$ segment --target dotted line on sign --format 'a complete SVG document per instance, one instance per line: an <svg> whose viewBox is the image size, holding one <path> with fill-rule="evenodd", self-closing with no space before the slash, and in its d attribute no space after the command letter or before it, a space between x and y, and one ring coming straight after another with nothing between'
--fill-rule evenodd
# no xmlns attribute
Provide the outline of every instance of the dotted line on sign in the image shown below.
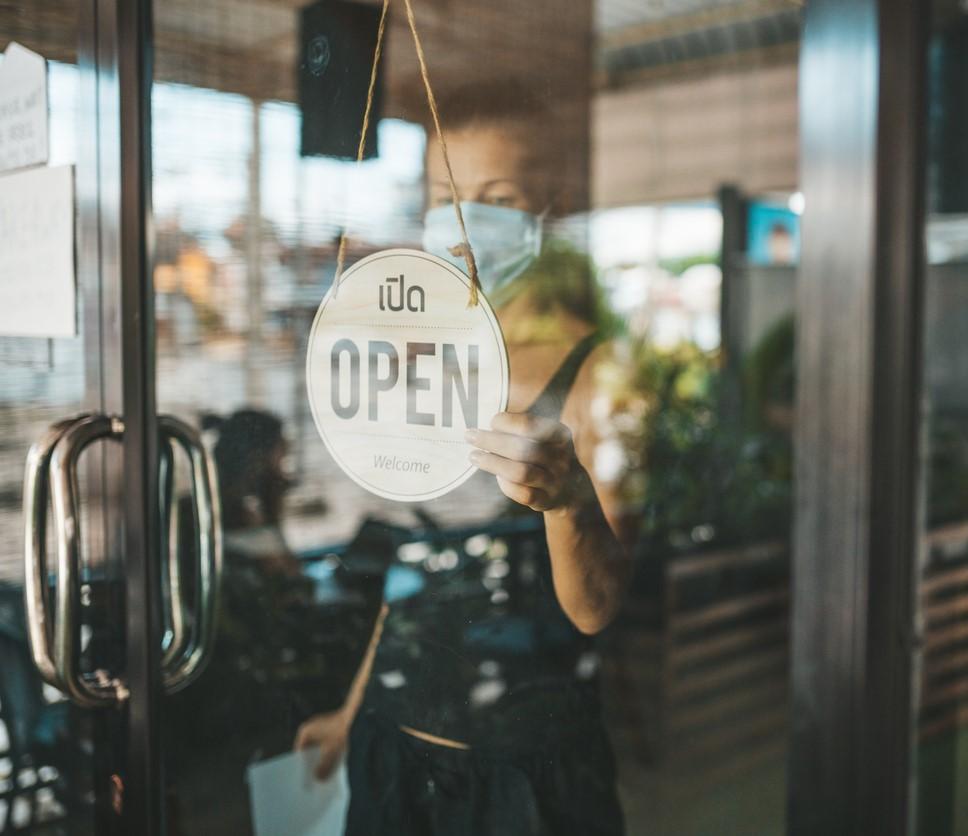
<svg viewBox="0 0 968 836"><path fill-rule="evenodd" d="M467 442L461 441L441 439L431 439L408 436L401 436L392 434L376 433L369 433L361 431L334 429L333 432L344 434L368 437L371 438L382 438L407 441L412 443L419 442L441 444L450 444L467 445Z"/></svg>
<svg viewBox="0 0 968 836"><path fill-rule="evenodd" d="M346 322L336 321L334 322L324 322L322 327L341 326L383 328L390 328L394 329L405 328L415 329L438 330L471 331L478 329L470 327L457 326L425 325L397 324Z"/></svg>

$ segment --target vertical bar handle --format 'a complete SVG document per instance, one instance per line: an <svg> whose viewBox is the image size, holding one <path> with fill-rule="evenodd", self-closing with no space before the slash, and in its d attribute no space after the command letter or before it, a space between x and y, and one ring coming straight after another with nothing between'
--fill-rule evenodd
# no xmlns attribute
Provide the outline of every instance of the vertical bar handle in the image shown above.
<svg viewBox="0 0 968 836"><path fill-rule="evenodd" d="M79 706L91 708L115 705L127 699L127 690L123 682L102 670L86 676L80 669L81 637L80 601L81 593L80 564L80 511L77 499L77 463L83 450L95 440L108 438L120 442L125 426L120 418L101 415L88 415L77 420L68 427L54 446L50 460L49 473L57 549L57 575L53 632L54 646L53 659L59 687Z"/></svg>
<svg viewBox="0 0 968 836"><path fill-rule="evenodd" d="M47 516L49 497L49 467L53 449L68 428L78 419L72 418L53 424L29 450L26 462L23 495L24 519L24 599L28 638L32 659L43 681L53 687L63 690L54 663L52 625L50 610L49 576L46 550Z"/></svg>
<svg viewBox="0 0 968 836"><path fill-rule="evenodd" d="M198 555L194 609L190 638L184 642L176 635L174 643L181 645L181 651L177 654L166 654L163 678L167 692L173 693L185 688L201 674L212 655L216 634L223 560L220 497L214 461L199 432L188 424L172 416L159 416L158 423L165 444L180 446L190 461L193 504L198 536ZM170 568L168 583L172 608L171 621L173 625L184 624L185 602L178 568ZM177 564L178 558L169 551L169 562Z"/></svg>
<svg viewBox="0 0 968 836"><path fill-rule="evenodd" d="M164 669L176 663L185 649L188 638L188 623L183 598L181 567L178 556L180 520L180 510L175 499L175 452L173 442L163 435L159 447L159 509L161 545L160 556L162 563L163 626L162 663Z"/></svg>

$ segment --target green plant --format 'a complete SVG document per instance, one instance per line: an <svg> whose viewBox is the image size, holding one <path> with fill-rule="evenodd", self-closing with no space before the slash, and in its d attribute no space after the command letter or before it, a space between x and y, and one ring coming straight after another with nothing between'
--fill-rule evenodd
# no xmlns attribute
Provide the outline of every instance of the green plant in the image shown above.
<svg viewBox="0 0 968 836"><path fill-rule="evenodd" d="M660 351L643 340L632 349L632 373L619 407L637 420L624 420L624 447L631 451L626 486L628 501L642 507L642 536L655 550L685 551L704 545L730 545L788 536L791 517L792 456L790 438L786 431L748 422L741 417L731 418L721 409L723 381L717 357L686 344L671 351Z"/></svg>

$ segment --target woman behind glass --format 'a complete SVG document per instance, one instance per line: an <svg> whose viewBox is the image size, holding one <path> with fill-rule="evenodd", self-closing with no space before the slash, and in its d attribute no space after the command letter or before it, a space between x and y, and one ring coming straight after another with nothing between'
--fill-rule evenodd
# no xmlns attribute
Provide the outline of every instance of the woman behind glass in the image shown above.
<svg viewBox="0 0 968 836"><path fill-rule="evenodd" d="M446 563L423 573L403 594L394 591L392 567L373 638L342 709L304 722L297 735L296 748L320 747L319 777L329 775L347 748L351 800L345 833L459 836L483 834L620 834L625 832L616 794L613 759L602 723L592 638L614 618L630 573L631 518L622 513L617 484L597 477L593 466L604 420L595 374L609 354L606 323L587 259L571 246L547 234L548 224L568 209L569 189L562 182L569 151L547 110L519 85L511 82L464 87L439 105L455 181L484 291L496 312L507 342L511 384L508 410L494 417L489 428L467 431L478 473L448 497L424 505L424 512L451 525L455 509L499 509L484 519L464 519ZM442 152L429 131L424 248L464 269L459 232Z"/></svg>

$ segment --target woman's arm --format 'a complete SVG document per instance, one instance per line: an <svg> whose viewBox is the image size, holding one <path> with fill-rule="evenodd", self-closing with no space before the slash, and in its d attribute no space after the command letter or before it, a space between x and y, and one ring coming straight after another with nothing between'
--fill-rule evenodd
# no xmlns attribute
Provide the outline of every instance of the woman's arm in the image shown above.
<svg viewBox="0 0 968 836"><path fill-rule="evenodd" d="M478 448L471 455L472 461L480 468L496 475L501 489L509 498L544 514L555 591L564 612L580 631L591 635L605 628L617 613L631 570L630 525L619 515L617 498L603 485L597 485L577 454L571 428L564 423L521 413L505 413L496 415L489 430L472 430L467 433L468 441ZM581 458L590 461L593 450L588 450Z"/></svg>
<svg viewBox="0 0 968 836"><path fill-rule="evenodd" d="M316 768L316 778L326 780L332 773L346 749L350 728L362 702L363 696L372 671L373 662L387 612L387 605L384 603L375 621L373 632L366 651L346 697L341 707L333 711L312 716L301 724L297 732L293 746L294 750L317 747L321 750L320 761Z"/></svg>
<svg viewBox="0 0 968 836"><path fill-rule="evenodd" d="M620 536L622 527L618 520L611 523L589 475L579 464L580 472L574 478L579 481L587 480L588 484L580 493L584 499L544 513L549 550L551 555L553 580L557 596L564 611L580 631L587 634L594 634L605 628L618 613L631 575L632 562L629 538Z"/></svg>
<svg viewBox="0 0 968 836"><path fill-rule="evenodd" d="M345 700L342 709L349 717L350 724L359 709L367 685L369 681L376 652L382 633L385 620L388 610L387 604L383 603L374 623L374 629L362 661Z"/></svg>

